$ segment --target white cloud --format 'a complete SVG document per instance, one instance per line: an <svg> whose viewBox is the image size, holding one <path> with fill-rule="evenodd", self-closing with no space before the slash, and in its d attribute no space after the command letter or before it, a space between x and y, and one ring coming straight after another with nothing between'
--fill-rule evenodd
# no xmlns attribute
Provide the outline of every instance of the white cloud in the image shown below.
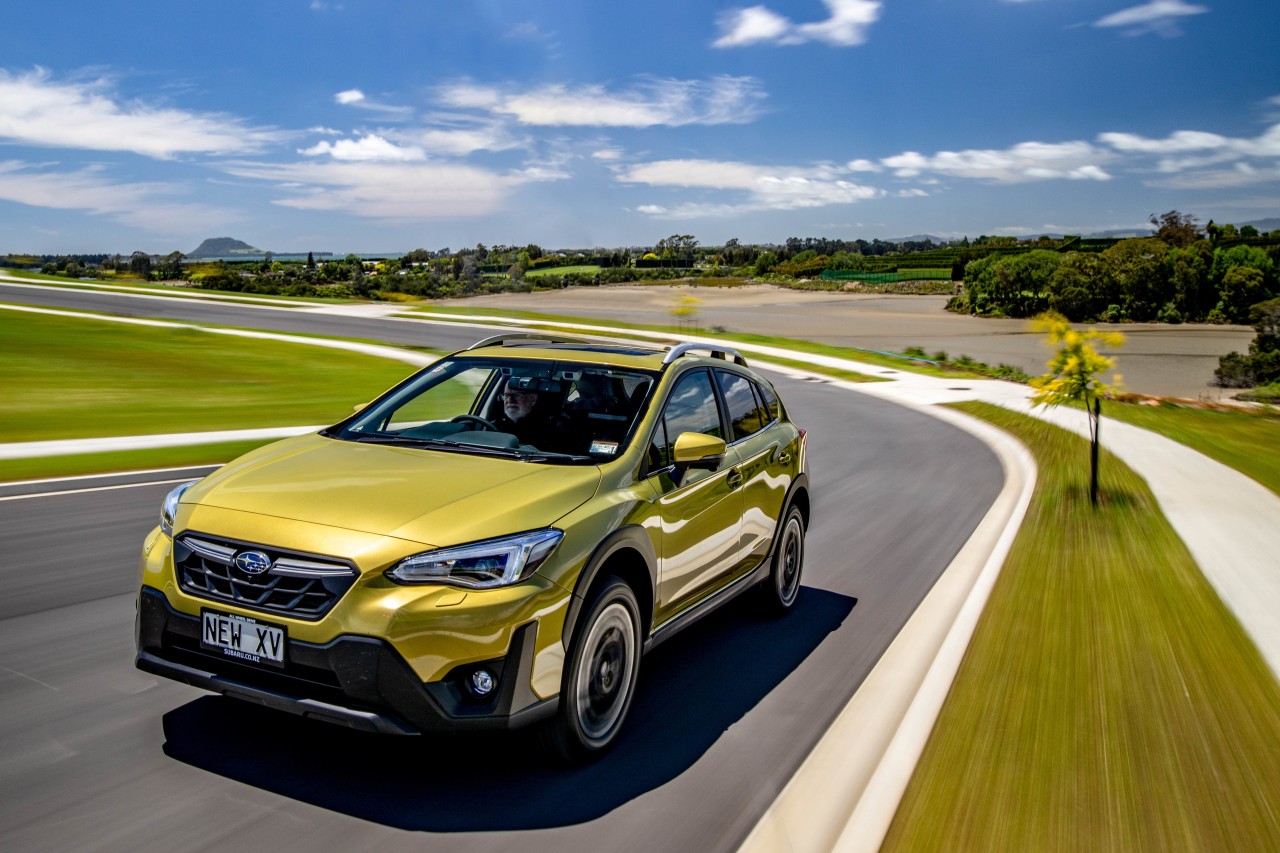
<svg viewBox="0 0 1280 853"><path fill-rule="evenodd" d="M1195 152L1209 153L1220 152L1233 156L1268 157L1280 158L1280 124L1275 124L1258 137L1250 139L1228 137L1208 132L1183 130L1174 132L1164 139L1152 139L1129 133L1104 133L1099 135L1099 140L1121 151L1157 154L1183 154Z"/></svg>
<svg viewBox="0 0 1280 853"><path fill-rule="evenodd" d="M864 43L867 38L867 29L878 19L882 3L877 0L822 0L830 13L826 20L803 24L797 24L762 5L731 10L719 16L720 37L711 43L714 48L730 48L762 43L797 45L815 41L837 46L852 46Z"/></svg>
<svg viewBox="0 0 1280 853"><path fill-rule="evenodd" d="M449 156L464 156L479 151L503 151L518 147L524 143L512 137L500 122L482 122L463 126L438 126L404 131L395 137L404 141L412 141L429 152Z"/></svg>
<svg viewBox="0 0 1280 853"><path fill-rule="evenodd" d="M1246 185L1250 181L1258 182L1274 179L1275 170L1280 164L1280 124L1275 124L1257 138L1236 138L1208 132L1184 130L1177 131L1160 140L1129 133L1104 133L1099 135L1099 141L1121 152L1137 156L1156 155L1155 170L1162 173L1183 176L1162 182L1161 186L1196 187L1214 186L1229 187ZM1231 163L1231 168L1207 171L1203 170Z"/></svg>
<svg viewBox="0 0 1280 853"><path fill-rule="evenodd" d="M213 113L198 113L131 102L122 104L113 98L106 80L83 82L55 82L43 68L16 76L0 69L0 138L31 145L98 151L127 151L159 159L169 159L182 154L242 154L256 152L286 136L277 130L249 126L235 117Z"/></svg>
<svg viewBox="0 0 1280 853"><path fill-rule="evenodd" d="M334 95L334 100L338 105L351 106L363 110L381 113L387 116L405 118L412 114L412 109L408 107L389 105L369 100L365 93L359 89L353 88L339 92Z"/></svg>
<svg viewBox="0 0 1280 853"><path fill-rule="evenodd" d="M323 140L308 149L300 149L298 153L308 156L320 156L328 154L335 160L361 162L407 162L426 160L425 152L419 147L400 147L375 134L371 134L355 139L344 139L333 142Z"/></svg>
<svg viewBox="0 0 1280 853"><path fill-rule="evenodd" d="M872 172L877 172L883 170L880 165L872 161L865 159L856 159L846 164L846 168L851 171Z"/></svg>
<svg viewBox="0 0 1280 853"><path fill-rule="evenodd" d="M757 79L749 77L719 76L706 81L658 79L640 82L628 89L610 90L600 85L586 85L573 88L559 83L522 91L509 87L487 86L464 81L442 87L438 94L445 103L458 108L483 110L498 115L513 117L522 124L540 126L600 126L633 127L733 124L750 122L759 115L759 103L765 96Z"/></svg>
<svg viewBox="0 0 1280 853"><path fill-rule="evenodd" d="M912 151L882 159L882 165L893 170L897 177L914 178L927 172L953 177L1011 183L1052 179L1087 180L1108 180L1111 176L1100 167L1113 158L1113 154L1083 141L1061 143L1023 142L1006 149L988 149L939 152L931 156Z"/></svg>
<svg viewBox="0 0 1280 853"><path fill-rule="evenodd" d="M1151 33L1169 37L1181 35L1181 29L1178 25L1179 20L1188 16L1206 13L1210 11L1209 7L1190 4L1182 0L1151 0L1145 4L1124 9L1106 16L1094 22L1094 26L1100 28L1123 28L1126 35L1135 36Z"/></svg>
<svg viewBox="0 0 1280 853"><path fill-rule="evenodd" d="M687 202L675 207L650 204L638 207L639 212L675 218L690 218L725 215L756 210L793 210L851 203L882 196L884 191L845 180L842 176L845 170L825 163L809 167L775 167L732 161L689 160L665 160L617 169L616 176L622 182L674 188L731 191L745 195L740 203L705 203Z"/></svg>
<svg viewBox="0 0 1280 853"><path fill-rule="evenodd" d="M615 161L620 160L623 156L623 152L618 149L607 148L598 150L592 153L591 157L598 160L607 161Z"/></svg>
<svg viewBox="0 0 1280 853"><path fill-rule="evenodd" d="M107 217L125 224L162 233L183 233L219 226L235 216L231 213L204 205L172 202L167 199L175 192L172 187L159 183L118 182L110 180L103 167L90 167L72 171L55 171L19 161L0 161L0 199L32 206L61 210L76 210Z"/></svg>
<svg viewBox="0 0 1280 853"><path fill-rule="evenodd" d="M522 173L500 173L464 164L427 162L417 163L325 160L286 164L254 163L242 162L224 164L228 173L240 177L272 182L289 194L275 201L277 205L306 210L340 211L372 219L411 221L432 218L477 217L499 212L510 195L518 187L538 178Z"/></svg>

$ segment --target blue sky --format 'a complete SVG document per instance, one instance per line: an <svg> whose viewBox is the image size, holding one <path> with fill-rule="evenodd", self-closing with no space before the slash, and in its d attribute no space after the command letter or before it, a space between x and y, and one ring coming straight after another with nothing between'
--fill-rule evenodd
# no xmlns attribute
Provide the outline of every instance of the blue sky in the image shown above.
<svg viewBox="0 0 1280 853"><path fill-rule="evenodd" d="M1175 208L1226 223L1280 215L1280 2L1265 0L784 0L713 2L276 0L95 0L44 0L6 8L0 64L0 252L189 252L206 236L232 236L271 251L383 251L535 242L547 247L646 245L672 233L693 234L703 243L781 241L791 236L878 237L1089 232L1143 226L1148 215Z"/></svg>

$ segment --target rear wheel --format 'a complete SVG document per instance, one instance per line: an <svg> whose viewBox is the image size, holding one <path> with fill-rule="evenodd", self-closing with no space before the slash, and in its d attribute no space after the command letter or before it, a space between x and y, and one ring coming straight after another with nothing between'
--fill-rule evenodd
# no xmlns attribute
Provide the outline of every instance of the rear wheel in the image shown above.
<svg viewBox="0 0 1280 853"><path fill-rule="evenodd" d="M803 565L805 528L803 515L798 507L790 506L779 527L778 540L775 545L769 577L760 586L766 610L775 615L782 615L789 611L796 601L800 588Z"/></svg>
<svg viewBox="0 0 1280 853"><path fill-rule="evenodd" d="M629 710L637 678L641 646L639 610L634 593L625 582L612 577L596 590L576 633L563 680L559 706L556 715L543 729L543 741L552 752L565 761L578 763L598 757L613 744Z"/></svg>

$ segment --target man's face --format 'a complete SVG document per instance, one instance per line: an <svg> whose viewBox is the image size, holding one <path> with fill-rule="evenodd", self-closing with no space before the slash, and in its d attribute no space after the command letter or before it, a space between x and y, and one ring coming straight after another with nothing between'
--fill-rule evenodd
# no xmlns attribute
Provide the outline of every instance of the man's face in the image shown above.
<svg viewBox="0 0 1280 853"><path fill-rule="evenodd" d="M518 421L527 416L532 410L537 400L537 393L530 391L514 390L508 389L503 394L503 403L505 416L513 421Z"/></svg>

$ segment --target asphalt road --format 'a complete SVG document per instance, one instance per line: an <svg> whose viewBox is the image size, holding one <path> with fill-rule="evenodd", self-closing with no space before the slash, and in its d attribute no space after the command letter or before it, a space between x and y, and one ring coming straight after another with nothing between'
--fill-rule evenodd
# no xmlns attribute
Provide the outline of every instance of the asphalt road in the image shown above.
<svg viewBox="0 0 1280 853"><path fill-rule="evenodd" d="M977 439L923 415L823 383L777 379L795 421L809 429L815 509L798 609L783 620L763 619L742 599L664 645L643 661L640 691L618 748L591 767L570 771L549 769L524 735L380 738L281 715L145 675L133 668L132 626L137 555L169 484L118 483L108 477L0 491L0 577L7 586L0 617L0 848L9 850L238 848L283 850L316 848L482 850L734 850L867 674L990 505L1003 482L998 461ZM194 312L187 319L298 331L366 337L449 348L438 327L184 304L165 310ZM152 300L130 300L146 307L137 313L156 316ZM166 472L151 479L174 480L185 472ZM123 314L119 301L97 306Z"/></svg>

